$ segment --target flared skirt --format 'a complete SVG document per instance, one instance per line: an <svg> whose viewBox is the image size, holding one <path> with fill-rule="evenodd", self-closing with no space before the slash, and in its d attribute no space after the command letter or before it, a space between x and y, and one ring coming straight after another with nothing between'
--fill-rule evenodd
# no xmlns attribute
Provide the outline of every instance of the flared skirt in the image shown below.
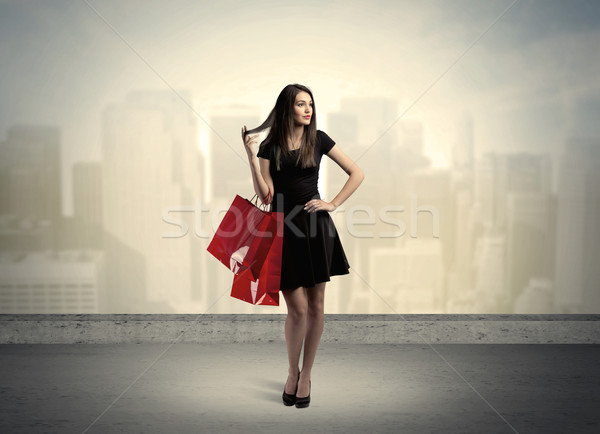
<svg viewBox="0 0 600 434"><path fill-rule="evenodd" d="M330 281L330 276L349 274L349 264L334 223L328 211L322 210L310 213L301 209L294 212L286 213L285 217L282 250L281 290L296 288L300 286L311 287L318 283Z"/></svg>

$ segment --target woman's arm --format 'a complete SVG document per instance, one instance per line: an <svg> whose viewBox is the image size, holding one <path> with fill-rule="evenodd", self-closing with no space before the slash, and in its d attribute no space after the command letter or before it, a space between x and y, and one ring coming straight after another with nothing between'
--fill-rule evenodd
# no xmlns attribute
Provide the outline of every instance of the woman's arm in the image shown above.
<svg viewBox="0 0 600 434"><path fill-rule="evenodd" d="M252 146L256 141L258 135L251 136L246 134L246 126L244 125L242 129L242 138L244 142L244 146L249 160L254 188L255 192L263 203L271 204L272 196L274 191L273 182L270 175L269 168L270 161L259 157L255 153ZM271 197L266 203L265 200L270 191Z"/></svg>
<svg viewBox="0 0 600 434"><path fill-rule="evenodd" d="M326 155L336 162L349 176L349 178L344 185L339 193L334 198L331 202L337 209L358 187L364 179L364 174L360 167L335 144Z"/></svg>
<svg viewBox="0 0 600 434"><path fill-rule="evenodd" d="M274 190L273 183L270 173L270 161L267 159L261 158L254 155L249 155L250 164L254 189L261 201L268 204L271 203ZM271 196L267 202L264 200L270 191Z"/></svg>

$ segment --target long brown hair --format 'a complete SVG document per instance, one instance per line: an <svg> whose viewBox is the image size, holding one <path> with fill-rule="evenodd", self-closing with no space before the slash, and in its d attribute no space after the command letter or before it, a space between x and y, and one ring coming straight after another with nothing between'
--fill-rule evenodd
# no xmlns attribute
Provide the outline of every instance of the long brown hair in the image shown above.
<svg viewBox="0 0 600 434"><path fill-rule="evenodd" d="M245 134L252 134L270 128L268 135L260 144L260 149L266 149L269 153L272 152L272 147L275 146L276 156L276 168L280 171L280 164L282 157L288 158L293 154L288 148L287 139L291 137L294 127L293 113L296 96L299 92L303 91L308 93L313 101L313 110L309 126L305 124L304 128L300 150L297 154L296 164L301 163L301 167L311 167L316 165L314 157L314 149L316 142L316 108L312 93L308 87L298 84L289 84L283 88L279 95L273 108L265 121L259 126L253 129L245 131Z"/></svg>

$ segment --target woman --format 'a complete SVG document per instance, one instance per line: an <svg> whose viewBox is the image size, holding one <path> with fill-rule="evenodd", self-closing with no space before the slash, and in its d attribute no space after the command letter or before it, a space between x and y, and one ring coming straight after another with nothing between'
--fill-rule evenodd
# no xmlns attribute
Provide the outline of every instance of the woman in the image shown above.
<svg viewBox="0 0 600 434"><path fill-rule="evenodd" d="M285 405L294 405L298 408L306 407L310 404L311 371L324 326L324 293L326 282L330 280L330 276L348 274L350 268L332 219L329 214L341 205L356 189L364 178L363 172L335 143L328 135L316 128L315 109L312 93L307 87L297 84L289 84L281 91L274 107L265 122L257 128L248 131L243 126L242 136L250 163L254 188L261 200L271 204L273 211L283 212L285 219L282 252L281 290L286 302L288 312L285 323L285 335L289 364L288 376L282 396ZM337 163L350 177L341 190L330 202L322 200L317 188L319 166L322 155L326 155ZM249 135L270 128L268 135L260 145L256 156L252 147L258 135ZM304 340L304 351L302 371L298 365Z"/></svg>

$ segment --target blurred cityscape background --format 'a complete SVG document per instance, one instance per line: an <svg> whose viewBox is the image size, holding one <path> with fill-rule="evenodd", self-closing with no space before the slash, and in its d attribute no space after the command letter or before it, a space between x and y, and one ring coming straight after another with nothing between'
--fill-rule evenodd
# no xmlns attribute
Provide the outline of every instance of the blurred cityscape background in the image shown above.
<svg viewBox="0 0 600 434"><path fill-rule="evenodd" d="M250 198L255 194L240 132L243 124L252 129L262 123L285 84L299 82L313 89L318 128L326 132L367 174L361 187L332 215L351 265L350 276L334 276L326 289L326 313L600 313L600 175L599 8L595 2L473 2L328 2L304 2L302 6L266 2L226 9L203 2L121 3L108 2L17 2L0 4L0 50L5 61L0 96L0 313L286 313L283 296L278 307L252 306L229 296L233 274L205 250L235 194ZM323 157L319 181L322 199L332 200L348 177L332 160Z"/></svg>

